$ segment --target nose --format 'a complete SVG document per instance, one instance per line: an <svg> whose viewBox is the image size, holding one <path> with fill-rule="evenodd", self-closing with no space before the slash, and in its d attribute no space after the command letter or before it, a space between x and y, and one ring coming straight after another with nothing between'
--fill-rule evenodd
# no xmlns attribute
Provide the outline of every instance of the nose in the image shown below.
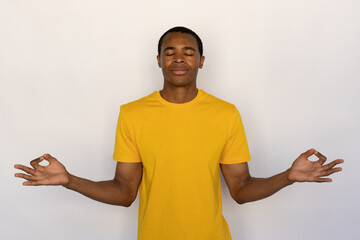
<svg viewBox="0 0 360 240"><path fill-rule="evenodd" d="M174 60L172 60L176 63L180 63L184 62L184 56L183 58L182 54L177 54L174 56Z"/></svg>

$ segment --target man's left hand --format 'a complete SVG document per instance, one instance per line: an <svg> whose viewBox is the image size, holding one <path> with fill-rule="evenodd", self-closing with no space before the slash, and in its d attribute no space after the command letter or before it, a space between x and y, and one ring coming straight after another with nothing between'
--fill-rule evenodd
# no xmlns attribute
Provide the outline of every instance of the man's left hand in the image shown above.
<svg viewBox="0 0 360 240"><path fill-rule="evenodd" d="M288 171L288 180L291 182L332 182L333 179L326 177L336 172L342 171L342 167L335 167L335 166L344 162L344 159L337 159L325 165L323 165L327 158L323 155L314 149L310 149L299 156L293 163L291 167ZM316 156L320 159L314 162L307 159L314 154Z"/></svg>

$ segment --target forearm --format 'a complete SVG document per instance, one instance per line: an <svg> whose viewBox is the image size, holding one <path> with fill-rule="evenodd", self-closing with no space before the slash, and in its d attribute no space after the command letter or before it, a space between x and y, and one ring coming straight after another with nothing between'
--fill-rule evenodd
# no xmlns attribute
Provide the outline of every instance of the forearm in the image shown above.
<svg viewBox="0 0 360 240"><path fill-rule="evenodd" d="M268 197L285 187L292 184L292 182L288 180L288 170L268 178L259 178L249 177L242 185L239 189L235 196L233 196L236 202L240 204L253 201L259 200Z"/></svg>
<svg viewBox="0 0 360 240"><path fill-rule="evenodd" d="M101 181L97 182L78 177L70 174L69 177L69 182L63 186L69 189L80 193L90 198L104 203L129 207L133 201L131 193L128 188L127 188L115 180Z"/></svg>

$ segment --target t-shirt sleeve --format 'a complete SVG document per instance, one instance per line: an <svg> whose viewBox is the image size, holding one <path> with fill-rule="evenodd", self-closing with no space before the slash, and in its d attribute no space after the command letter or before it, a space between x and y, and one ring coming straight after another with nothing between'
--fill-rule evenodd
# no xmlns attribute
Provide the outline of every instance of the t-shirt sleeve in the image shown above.
<svg viewBox="0 0 360 240"><path fill-rule="evenodd" d="M141 160L137 146L135 140L134 132L131 128L126 119L125 116L126 115L123 108L123 105L121 105L118 120L116 131L115 144L113 156L113 159L119 162L141 162Z"/></svg>
<svg viewBox="0 0 360 240"><path fill-rule="evenodd" d="M233 105L234 109L233 110L233 115L232 120L229 125L230 125L227 140L223 149L220 160L220 164L232 164L246 162L251 159L245 132L240 114L238 110L235 105Z"/></svg>

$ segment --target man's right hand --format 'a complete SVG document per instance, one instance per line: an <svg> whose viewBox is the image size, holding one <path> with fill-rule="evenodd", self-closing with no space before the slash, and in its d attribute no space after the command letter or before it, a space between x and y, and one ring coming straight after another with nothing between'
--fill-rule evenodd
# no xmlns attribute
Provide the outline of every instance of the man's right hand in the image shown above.
<svg viewBox="0 0 360 240"><path fill-rule="evenodd" d="M49 154L45 154L37 159L31 161L30 164L33 168L18 164L13 167L23 171L28 174L20 173L15 173L15 177L26 179L24 180L28 180L22 183L26 186L51 185L61 185L65 186L65 185L69 184L70 179L70 175L67 171L65 167L55 158ZM50 163L46 166L42 166L38 164L44 160Z"/></svg>
<svg viewBox="0 0 360 240"><path fill-rule="evenodd" d="M124 162L117 162L115 176L113 180L101 181L96 182L86 179L71 175L57 159L45 153L44 155L30 162L31 168L23 165L17 164L14 167L25 172L26 173L16 173L14 177L22 178L26 180L23 185L27 186L50 185L61 185L69 189L80 193L88 197L98 201L110 204L129 207L136 198L138 190L142 177L143 167L141 162L132 163ZM50 163L46 166L42 166L38 164L45 159Z"/></svg>

